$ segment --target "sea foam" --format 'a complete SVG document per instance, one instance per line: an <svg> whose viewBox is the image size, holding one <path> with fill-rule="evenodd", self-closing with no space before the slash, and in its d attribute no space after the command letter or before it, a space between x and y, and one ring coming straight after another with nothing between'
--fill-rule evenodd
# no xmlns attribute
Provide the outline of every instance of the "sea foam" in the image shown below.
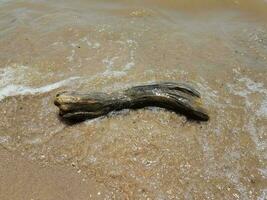
<svg viewBox="0 0 267 200"><path fill-rule="evenodd" d="M40 87L35 88L22 85L10 84L0 88L0 101L9 96L24 95L32 94L36 94L45 93L56 89L68 84L72 81L81 78L79 77L70 77L70 78L63 80L47 85Z"/></svg>

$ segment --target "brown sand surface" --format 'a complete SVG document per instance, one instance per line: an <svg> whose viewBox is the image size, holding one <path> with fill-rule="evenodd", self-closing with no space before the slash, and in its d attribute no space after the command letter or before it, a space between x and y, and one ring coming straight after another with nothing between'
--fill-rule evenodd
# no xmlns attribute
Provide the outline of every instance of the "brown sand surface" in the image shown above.
<svg viewBox="0 0 267 200"><path fill-rule="evenodd" d="M0 0L0 200L61 199L167 199L221 199L262 200L267 199L267 14L267 4L265 0L178 0L150 0L124 1L88 0L42 1L22 0L18 1ZM209 111L210 121L201 123L193 122L180 115L157 108L148 108L135 111L127 110L71 126L62 122L58 116L58 108L52 103L58 91L69 90L110 92L139 84L151 83L155 81L169 81L186 82L192 85L201 93L204 104Z"/></svg>
<svg viewBox="0 0 267 200"><path fill-rule="evenodd" d="M70 200L77 199L81 200L94 199L103 199L106 195L111 193L103 185L98 183L91 178L87 178L79 171L72 166L54 165L40 165L37 161L32 161L21 156L11 153L4 149L0 148L0 198L2 200L19 200L23 199L36 200L52 200L56 199L61 200Z"/></svg>

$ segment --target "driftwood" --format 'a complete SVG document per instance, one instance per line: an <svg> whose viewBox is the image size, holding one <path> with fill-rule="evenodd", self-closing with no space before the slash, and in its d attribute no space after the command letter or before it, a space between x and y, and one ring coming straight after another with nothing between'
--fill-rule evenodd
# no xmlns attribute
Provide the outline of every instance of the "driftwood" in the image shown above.
<svg viewBox="0 0 267 200"><path fill-rule="evenodd" d="M153 106L164 108L184 115L191 119L206 121L209 119L207 112L202 106L200 97L200 93L187 84L168 82L162 82L153 84L137 86L122 91L114 92L109 94L105 93L93 93L65 92L57 93L54 104L60 108L59 115L65 119L72 121L80 121L105 115L112 111L115 111L125 109L135 109Z"/></svg>

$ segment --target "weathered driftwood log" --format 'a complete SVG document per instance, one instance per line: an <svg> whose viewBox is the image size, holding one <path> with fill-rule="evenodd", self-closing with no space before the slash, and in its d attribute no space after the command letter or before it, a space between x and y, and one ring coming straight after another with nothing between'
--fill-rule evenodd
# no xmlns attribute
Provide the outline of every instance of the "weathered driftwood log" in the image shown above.
<svg viewBox="0 0 267 200"><path fill-rule="evenodd" d="M73 121L82 121L82 120L94 118L108 114L110 112L125 109L136 109L151 106L161 107L183 114L189 118L203 121L207 121L209 117L206 111L202 106L200 97L200 93L187 84L168 82L162 82L153 84L137 86L127 89L123 91L115 92L109 94L105 93L90 93L88 94L76 92L62 92L56 95L54 104L59 107L60 111L59 114L65 119Z"/></svg>

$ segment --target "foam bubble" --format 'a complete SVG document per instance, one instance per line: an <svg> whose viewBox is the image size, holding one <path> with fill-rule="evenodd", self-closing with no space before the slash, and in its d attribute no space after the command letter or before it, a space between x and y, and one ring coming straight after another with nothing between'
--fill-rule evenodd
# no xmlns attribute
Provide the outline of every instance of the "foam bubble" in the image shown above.
<svg viewBox="0 0 267 200"><path fill-rule="evenodd" d="M11 137L9 136L0 136L0 144L8 143L11 139Z"/></svg>

